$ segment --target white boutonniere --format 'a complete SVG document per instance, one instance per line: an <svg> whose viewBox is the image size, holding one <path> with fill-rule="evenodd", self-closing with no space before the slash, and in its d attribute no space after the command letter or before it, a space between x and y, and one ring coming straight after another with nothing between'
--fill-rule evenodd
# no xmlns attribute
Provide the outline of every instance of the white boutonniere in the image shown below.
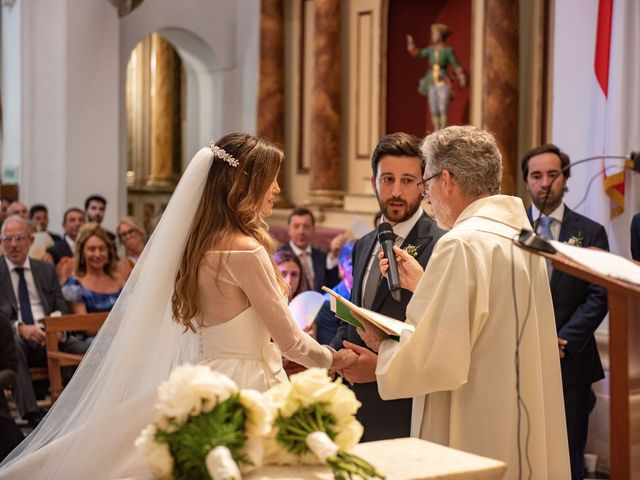
<svg viewBox="0 0 640 480"><path fill-rule="evenodd" d="M569 239L566 243L572 246L581 247L583 242L584 238L582 231L579 231L578 234L571 237Z"/></svg>
<svg viewBox="0 0 640 480"><path fill-rule="evenodd" d="M404 249L408 254L415 258L418 256L420 248L422 247L421 245L415 246L410 244L405 248Z"/></svg>

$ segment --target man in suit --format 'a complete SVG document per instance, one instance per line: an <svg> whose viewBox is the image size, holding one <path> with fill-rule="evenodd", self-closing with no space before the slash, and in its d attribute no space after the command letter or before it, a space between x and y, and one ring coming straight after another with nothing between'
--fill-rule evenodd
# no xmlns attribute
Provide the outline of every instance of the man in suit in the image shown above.
<svg viewBox="0 0 640 480"><path fill-rule="evenodd" d="M29 367L46 365L45 333L42 318L56 311L67 314L67 306L62 294L55 269L50 263L29 258L28 253L33 241L33 233L30 221L17 216L6 218L1 230L1 238L4 254L0 259L0 311L10 318L13 323L16 335L17 375L14 392L17 407L21 416L34 426L42 418L42 412L38 408L32 382L28 371ZM80 340L73 335L68 335L60 344L60 350L71 353L85 353L89 344Z"/></svg>
<svg viewBox="0 0 640 480"><path fill-rule="evenodd" d="M52 241L52 244L62 239L62 237L55 233L48 231L48 225L49 221L48 216L48 211L47 207L43 204L36 204L30 207L29 213L29 217L32 221L37 232L42 232L48 234Z"/></svg>
<svg viewBox="0 0 640 480"><path fill-rule="evenodd" d="M322 251L311 246L311 242L315 229L315 219L313 213L306 208L298 207L291 212L288 219L288 228L289 242L281 248L291 251L298 257L302 265L303 273L307 279L307 284L312 286L312 290L321 291L322 286L334 287L340 280L337 265L337 253L328 255ZM338 245L337 252L339 252L341 245Z"/></svg>
<svg viewBox="0 0 640 480"><path fill-rule="evenodd" d="M86 220L89 222L94 222L101 225L105 215L107 201L102 195L94 194L85 199L85 208ZM115 244L116 238L114 233L104 229L111 241Z"/></svg>
<svg viewBox="0 0 640 480"><path fill-rule="evenodd" d="M57 266L61 259L65 257L72 259L74 254L75 242L79 230L84 223L84 213L80 208L72 207L65 211L63 218L63 224L64 234L62 239L58 241L51 247L46 250L50 256L50 260Z"/></svg>
<svg viewBox="0 0 640 480"><path fill-rule="evenodd" d="M444 233L421 208L422 195L421 182L424 171L424 164L420 151L420 138L403 133L393 133L382 138L373 152L371 182L385 221L391 223L397 236L396 244L404 248L415 246L416 258L424 269L436 242ZM377 355L367 348L353 326L343 322L330 345L337 350L346 346L359 354L358 362L341 373L349 381L362 406L356 415L364 427L363 441L368 441L404 437L410 435L412 400L408 399L384 401L380 398L375 375ZM402 289L400 303L393 299L385 279L380 274L377 254L379 245L375 229L357 241L353 250L353 285L350 299L355 304L404 321L406 308L412 293Z"/></svg>
<svg viewBox="0 0 640 480"><path fill-rule="evenodd" d="M630 231L631 254L633 259L640 262L640 213L634 215L632 219Z"/></svg>
<svg viewBox="0 0 640 480"><path fill-rule="evenodd" d="M589 415L595 404L595 396L590 385L605 377L597 348L594 333L607 313L607 294L604 288L577 278L549 266L550 270L550 285L555 316L562 376L572 479L582 479L584 474L584 453L587 439ZM563 196L570 173L568 155L551 143L531 150L522 158L521 167L525 183L533 204L526 212L533 226L540 215L538 233L553 239L584 247L594 246L609 251L608 239L603 226L569 209L563 202Z"/></svg>

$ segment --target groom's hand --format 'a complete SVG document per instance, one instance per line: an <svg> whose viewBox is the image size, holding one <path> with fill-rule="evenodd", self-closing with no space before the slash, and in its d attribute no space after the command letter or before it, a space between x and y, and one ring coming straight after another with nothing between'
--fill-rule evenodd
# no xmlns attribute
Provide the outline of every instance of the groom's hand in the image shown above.
<svg viewBox="0 0 640 480"><path fill-rule="evenodd" d="M358 356L357 361L342 371L342 375L350 384L363 383L368 383L376 381L375 371L377 362L377 356L375 353L368 349L352 343L345 340L343 343L344 347L355 352Z"/></svg>

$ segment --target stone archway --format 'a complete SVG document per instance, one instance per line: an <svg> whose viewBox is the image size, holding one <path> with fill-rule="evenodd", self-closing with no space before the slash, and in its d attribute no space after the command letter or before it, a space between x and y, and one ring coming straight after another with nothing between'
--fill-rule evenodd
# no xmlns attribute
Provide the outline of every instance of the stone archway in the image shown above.
<svg viewBox="0 0 640 480"><path fill-rule="evenodd" d="M208 141L221 123L219 116L221 109L213 108L221 94L215 80L215 58L212 50L199 37L188 31L176 28L162 28L146 37L132 49L128 59L124 106L127 118L124 140L127 160L127 213L138 218L147 230L151 231L163 211L180 176L192 154ZM137 105L138 110L146 110L142 117L135 118L132 114L130 74L132 70L132 63L139 55L146 56L148 75L147 83L148 91L138 85L138 101L147 101L149 105ZM148 138L133 138L134 135L148 135Z"/></svg>

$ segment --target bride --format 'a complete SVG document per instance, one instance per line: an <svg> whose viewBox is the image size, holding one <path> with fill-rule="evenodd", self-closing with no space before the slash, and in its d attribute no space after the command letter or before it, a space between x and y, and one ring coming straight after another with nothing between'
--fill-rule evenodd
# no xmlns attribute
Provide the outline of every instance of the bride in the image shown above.
<svg viewBox="0 0 640 480"><path fill-rule="evenodd" d="M116 478L126 476L150 476L133 443L142 428L151 421L156 388L175 366L185 362L201 362L231 377L242 388L265 390L275 383L287 381L282 368L281 355L305 366L341 369L355 361L356 355L347 349L337 353L321 346L300 330L288 314L286 297L287 286L270 260L272 246L263 218L271 214L275 196L280 192L276 179L284 155L276 147L256 137L232 133L196 153L183 175L160 222L133 271L118 300L75 375L39 426L0 466L0 478Z"/></svg>

